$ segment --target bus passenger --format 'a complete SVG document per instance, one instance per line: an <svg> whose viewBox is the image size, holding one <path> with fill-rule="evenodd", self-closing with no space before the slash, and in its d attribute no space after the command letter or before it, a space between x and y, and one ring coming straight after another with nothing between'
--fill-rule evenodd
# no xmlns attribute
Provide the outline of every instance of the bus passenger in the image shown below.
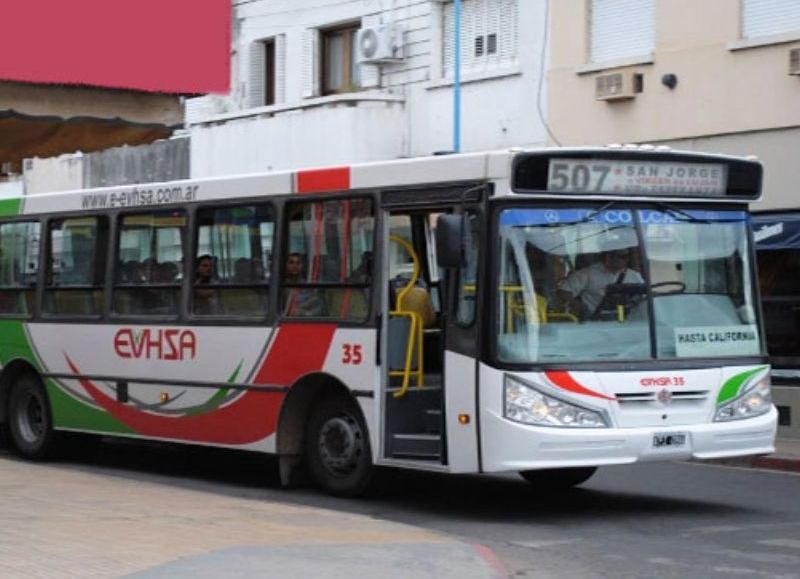
<svg viewBox="0 0 800 579"><path fill-rule="evenodd" d="M195 287L194 292L194 313L202 315L211 315L219 313L219 305L215 289L209 288ZM214 260L212 256L207 253L198 257L195 272L195 286L200 286L212 284L214 269Z"/></svg>
<svg viewBox="0 0 800 579"><path fill-rule="evenodd" d="M289 316L324 316L326 307L318 294L318 290L313 288L291 287L287 289L286 308L285 313ZM288 254L285 266L285 284L306 284L303 261L303 256L299 253L293 252Z"/></svg>
<svg viewBox="0 0 800 579"><path fill-rule="evenodd" d="M630 257L629 248L607 249L601 253L601 260L583 268L573 272L560 284L558 292L560 298L570 312L576 314L581 321L587 320L598 314L606 294L606 289L609 285L622 283L645 284L642 276L635 270L627 268Z"/></svg>

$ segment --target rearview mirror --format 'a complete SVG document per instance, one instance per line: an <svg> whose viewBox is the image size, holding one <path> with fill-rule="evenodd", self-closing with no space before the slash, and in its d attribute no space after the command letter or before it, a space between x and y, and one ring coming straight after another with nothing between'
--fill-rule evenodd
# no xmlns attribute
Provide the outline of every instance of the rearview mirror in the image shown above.
<svg viewBox="0 0 800 579"><path fill-rule="evenodd" d="M465 220L463 215L448 214L444 214L437 217L436 238L437 262L441 267L461 267L465 263L464 254L464 226Z"/></svg>

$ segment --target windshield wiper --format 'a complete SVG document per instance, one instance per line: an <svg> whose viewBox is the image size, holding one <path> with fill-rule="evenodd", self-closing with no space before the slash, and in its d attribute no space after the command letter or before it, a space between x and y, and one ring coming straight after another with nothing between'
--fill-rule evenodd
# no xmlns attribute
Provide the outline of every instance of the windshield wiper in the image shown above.
<svg viewBox="0 0 800 579"><path fill-rule="evenodd" d="M684 210L664 202L659 202L655 204L661 210L670 214L674 217L679 218L680 221L693 223L706 224L737 222L744 221L741 219L705 219L696 217Z"/></svg>

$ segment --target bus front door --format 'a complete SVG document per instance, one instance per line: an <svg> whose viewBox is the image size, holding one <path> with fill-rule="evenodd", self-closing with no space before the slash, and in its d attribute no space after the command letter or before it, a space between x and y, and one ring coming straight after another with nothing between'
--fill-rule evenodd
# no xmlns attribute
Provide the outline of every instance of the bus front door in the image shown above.
<svg viewBox="0 0 800 579"><path fill-rule="evenodd" d="M386 212L385 277L388 281L382 318L385 322L384 335L386 339L383 398L384 418L384 456L391 459L439 464L446 462L443 421L443 359L444 317L442 313L443 287L435 261L433 235L435 220L441 211L410 209Z"/></svg>

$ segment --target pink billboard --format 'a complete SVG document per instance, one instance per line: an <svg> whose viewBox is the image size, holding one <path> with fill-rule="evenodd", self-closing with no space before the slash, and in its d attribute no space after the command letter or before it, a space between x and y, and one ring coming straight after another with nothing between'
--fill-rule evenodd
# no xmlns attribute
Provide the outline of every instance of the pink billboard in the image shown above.
<svg viewBox="0 0 800 579"><path fill-rule="evenodd" d="M229 91L231 0L73 0L25 0L3 3L3 29L0 40L0 80L39 83L74 84L167 93L196 94Z"/></svg>

